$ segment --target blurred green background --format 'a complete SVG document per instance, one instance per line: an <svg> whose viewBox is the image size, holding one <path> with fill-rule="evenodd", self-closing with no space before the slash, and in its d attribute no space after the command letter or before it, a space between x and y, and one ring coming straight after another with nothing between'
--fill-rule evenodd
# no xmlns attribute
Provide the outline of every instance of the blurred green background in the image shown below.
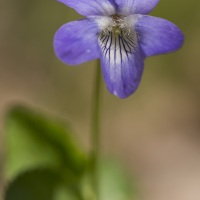
<svg viewBox="0 0 200 200"><path fill-rule="evenodd" d="M102 115L102 147L104 153L120 158L130 172L137 173L139 186L143 200L161 200L170 199L193 200L200 199L200 135L200 58L199 54L200 44L200 0L181 0L161 0L151 15L167 19L178 25L185 35L185 42L181 50L175 53L148 58L145 63L145 68L142 81L137 91L130 98L122 100L110 95L104 85L104 95ZM0 129L1 157L0 168L2 168L4 159L3 154L4 144L3 139L4 131L3 127L5 114L12 104L18 103L27 105L50 115L56 116L70 122L87 149L89 145L89 132L91 100L91 94L95 61L74 67L70 67L63 64L57 59L53 51L52 44L54 34L61 25L67 22L81 18L75 11L58 2L45 0L41 1L33 0L0 0ZM1 173L0 182L4 179Z"/></svg>

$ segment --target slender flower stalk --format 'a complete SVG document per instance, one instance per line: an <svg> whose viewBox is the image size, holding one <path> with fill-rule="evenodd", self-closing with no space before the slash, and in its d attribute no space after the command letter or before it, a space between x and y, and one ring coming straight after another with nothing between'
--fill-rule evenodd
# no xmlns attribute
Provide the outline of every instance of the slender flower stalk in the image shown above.
<svg viewBox="0 0 200 200"><path fill-rule="evenodd" d="M95 73L94 85L92 99L92 105L91 126L91 143L92 147L91 152L91 180L95 196L96 200L100 199L99 198L99 180L98 176L99 176L98 170L100 154L100 115L101 97L101 93L102 95L101 88L101 72L100 63L98 59L97 63L97 67Z"/></svg>

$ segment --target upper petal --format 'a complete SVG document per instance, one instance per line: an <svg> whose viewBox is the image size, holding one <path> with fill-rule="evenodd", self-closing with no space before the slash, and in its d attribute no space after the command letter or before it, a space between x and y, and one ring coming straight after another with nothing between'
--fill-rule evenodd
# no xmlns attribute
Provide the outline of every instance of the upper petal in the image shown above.
<svg viewBox="0 0 200 200"><path fill-rule="evenodd" d="M101 62L103 75L108 89L112 94L121 98L125 98L131 95L137 88L140 82L143 70L144 63L144 58L141 51L137 45L137 41L135 41L135 37L131 34L128 35L122 31L117 36L114 32L109 32L105 34L104 33L100 34L99 39L99 43L101 50L101 58L100 56Z"/></svg>
<svg viewBox="0 0 200 200"><path fill-rule="evenodd" d="M126 16L130 14L146 14L150 13L157 4L160 1L158 0L115 0L117 5L118 5L118 13Z"/></svg>
<svg viewBox="0 0 200 200"><path fill-rule="evenodd" d="M139 15L137 16L138 20L135 24L134 28L138 35L140 45L143 51L146 56L152 56L158 54L168 53L174 51L178 49L182 46L184 39L184 37L181 31L177 26L170 22L164 19L159 18L150 16Z"/></svg>
<svg viewBox="0 0 200 200"><path fill-rule="evenodd" d="M114 0L78 0L58 0L58 1L63 3L68 6L74 9L80 14L86 16L101 15L108 16L114 14L116 10Z"/></svg>
<svg viewBox="0 0 200 200"><path fill-rule="evenodd" d="M97 35L99 31L99 30L96 24L93 20L87 19L83 19L85 20L76 21L65 24L57 31L54 37L54 49L57 56L60 60L67 64L74 65L80 64L84 62L89 61L93 59L99 58L100 54L99 51Z"/></svg>

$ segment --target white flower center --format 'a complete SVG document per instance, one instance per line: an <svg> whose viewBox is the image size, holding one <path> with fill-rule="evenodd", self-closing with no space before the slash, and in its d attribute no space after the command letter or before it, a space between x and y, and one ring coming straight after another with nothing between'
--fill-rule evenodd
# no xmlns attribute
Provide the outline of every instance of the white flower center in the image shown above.
<svg viewBox="0 0 200 200"><path fill-rule="evenodd" d="M112 15L111 18L110 16L111 20L109 24L103 31L105 34L109 32L112 32L116 34L116 35L120 34L120 31L123 30L126 34L130 34L130 29L128 25L125 17L120 15L114 14L116 15Z"/></svg>
<svg viewBox="0 0 200 200"><path fill-rule="evenodd" d="M126 61L129 61L133 55L138 45L137 36L136 32L131 28L133 22L132 18L126 17L116 14L106 17L100 20L98 24L100 27L102 31L99 33L98 38L99 45L104 56L109 63L112 64L116 65Z"/></svg>

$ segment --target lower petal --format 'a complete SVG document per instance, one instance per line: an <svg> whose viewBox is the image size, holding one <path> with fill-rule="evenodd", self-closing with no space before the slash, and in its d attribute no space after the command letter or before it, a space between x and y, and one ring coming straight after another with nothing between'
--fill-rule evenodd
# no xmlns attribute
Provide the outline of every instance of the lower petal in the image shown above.
<svg viewBox="0 0 200 200"><path fill-rule="evenodd" d="M100 54L98 44L98 40L97 35L99 31L97 26L95 22L93 20L85 19L84 20L76 21L65 24L56 32L54 39L54 49L57 56L60 60L67 64L74 65L80 64L84 62L99 58Z"/></svg>
<svg viewBox="0 0 200 200"><path fill-rule="evenodd" d="M122 31L118 34L111 32L104 34L99 35L99 44L101 48L101 62L103 75L108 89L112 94L121 98L125 98L131 95L137 88L140 82L143 70L143 64L144 66L143 60L144 58L137 44L135 36L131 34L126 34Z"/></svg>
<svg viewBox="0 0 200 200"><path fill-rule="evenodd" d="M134 28L138 35L140 45L145 55L146 56L150 56L172 52L179 49L182 45L184 40L184 37L180 29L175 25L167 20L155 17L142 15L137 15L137 19L138 19L135 25L134 24Z"/></svg>

